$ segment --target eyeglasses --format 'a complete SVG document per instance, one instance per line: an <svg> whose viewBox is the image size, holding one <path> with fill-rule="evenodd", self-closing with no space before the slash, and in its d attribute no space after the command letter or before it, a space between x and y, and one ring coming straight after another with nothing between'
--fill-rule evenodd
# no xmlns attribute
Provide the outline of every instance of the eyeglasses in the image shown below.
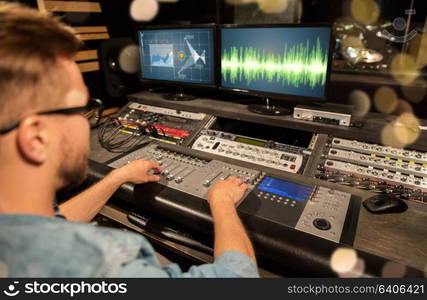
<svg viewBox="0 0 427 300"><path fill-rule="evenodd" d="M53 110L38 112L34 114L40 115L44 115L59 114L66 115L81 114L88 118L95 118L98 122L101 116L103 108L103 104L101 100L94 98L90 98L86 106L77 107L62 109ZM23 120L19 120L1 129L0 130L0 135L3 135L19 127L19 125Z"/></svg>

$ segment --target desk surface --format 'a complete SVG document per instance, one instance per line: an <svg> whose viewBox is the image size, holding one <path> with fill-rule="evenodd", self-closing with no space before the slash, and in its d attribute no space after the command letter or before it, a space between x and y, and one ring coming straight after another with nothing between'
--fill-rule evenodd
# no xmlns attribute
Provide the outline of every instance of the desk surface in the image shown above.
<svg viewBox="0 0 427 300"><path fill-rule="evenodd" d="M374 215L369 213L362 207L360 212L356 235L354 243L354 248L410 266L420 270L427 270L427 228L426 224L427 218L427 209L426 205L409 202L409 209L404 213L400 214ZM279 117L256 116L260 123L299 129L303 129L311 128L312 132L323 131L330 131L335 135L338 130L341 136L349 138L355 138L355 134L360 136L361 133L349 128L341 128L337 129L337 126L333 126L321 124L319 125L306 122L301 122L290 119L278 120ZM111 153L100 147L97 138L96 132L92 132L91 143L92 150L89 158L98 162L104 162L114 158L118 154ZM204 112L211 113L225 106L211 103L212 100L201 99L187 104L180 101L180 106L174 102L170 107L182 109L187 105L192 108L191 111L197 111L197 106L209 103L210 111L203 110ZM227 106L222 116L233 118L237 117L233 112L239 104L233 104L236 106ZM245 119L251 122L251 113L247 112L244 116L239 115L239 119ZM145 103L150 104L160 105L157 101L152 100L152 104L149 100ZM361 191L360 195L368 197L368 193ZM420 147L427 141L427 137L423 142L417 143ZM384 123L384 118L374 119ZM371 130L370 137L376 136ZM287 126L282 126L286 123L291 125ZM367 131L366 127L363 132Z"/></svg>

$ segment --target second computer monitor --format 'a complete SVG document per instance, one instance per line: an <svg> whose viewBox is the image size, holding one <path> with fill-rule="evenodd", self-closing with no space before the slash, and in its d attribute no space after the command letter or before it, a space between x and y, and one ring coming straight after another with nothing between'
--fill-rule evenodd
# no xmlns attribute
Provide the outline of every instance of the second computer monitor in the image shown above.
<svg viewBox="0 0 427 300"><path fill-rule="evenodd" d="M221 85L223 89L246 92L280 98L286 98L292 100L292 97L321 102L326 100L326 96L330 59L329 51L331 31L329 26L287 26L281 25L268 27L260 26L228 26L221 28Z"/></svg>
<svg viewBox="0 0 427 300"><path fill-rule="evenodd" d="M138 30L138 36L141 54L141 70L140 75L142 80L158 81L160 85L165 84L173 84L177 86L184 85L215 86L215 59L214 54L215 30L211 25L206 27L176 28L165 27L147 28Z"/></svg>

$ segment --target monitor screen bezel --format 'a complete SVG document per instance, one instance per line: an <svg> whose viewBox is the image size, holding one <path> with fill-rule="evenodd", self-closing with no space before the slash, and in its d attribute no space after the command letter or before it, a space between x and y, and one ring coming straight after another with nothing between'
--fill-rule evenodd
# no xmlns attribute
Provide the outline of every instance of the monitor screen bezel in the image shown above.
<svg viewBox="0 0 427 300"><path fill-rule="evenodd" d="M328 101L331 71L332 66L333 44L332 26L328 23L312 23L296 24L292 23L290 24L224 24L218 26L218 56L217 60L218 78L217 77L218 89L221 91L247 95L256 97L269 98L273 100L279 100L285 102L299 104L322 104ZM294 95L290 94L272 93L257 90L245 89L238 89L222 86L222 70L221 66L222 50L222 29L245 28L292 28L294 27L305 28L316 27L329 28L330 31L327 68L325 90L323 97L317 98L306 96Z"/></svg>
<svg viewBox="0 0 427 300"><path fill-rule="evenodd" d="M212 29L214 37L213 40L213 57L214 61L213 65L214 71L213 83L211 84L194 83L179 81L144 78L142 75L142 61L141 66L138 72L139 80L142 85L169 86L179 87L186 88L195 88L217 89L218 85L218 62L217 50L218 42L218 26L212 22L208 24L201 24L179 25L161 25L139 26L135 28L135 35L139 51L141 51L140 46L139 31L144 30L165 30L172 29L170 30L183 29Z"/></svg>

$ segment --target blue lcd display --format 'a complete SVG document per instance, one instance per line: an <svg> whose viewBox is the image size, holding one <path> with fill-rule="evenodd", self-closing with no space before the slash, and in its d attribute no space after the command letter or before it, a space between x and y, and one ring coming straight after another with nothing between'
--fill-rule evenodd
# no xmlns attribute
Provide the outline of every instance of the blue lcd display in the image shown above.
<svg viewBox="0 0 427 300"><path fill-rule="evenodd" d="M215 84L214 39L214 28L201 28L175 29L169 28L167 29L147 29L138 31L140 49L141 53L141 79L158 80L179 82L195 84L210 85Z"/></svg>
<svg viewBox="0 0 427 300"><path fill-rule="evenodd" d="M263 180L257 187L260 190L270 193L289 198L290 199L299 201L303 201L307 200L311 193L313 188L312 187L294 183L267 176Z"/></svg>

